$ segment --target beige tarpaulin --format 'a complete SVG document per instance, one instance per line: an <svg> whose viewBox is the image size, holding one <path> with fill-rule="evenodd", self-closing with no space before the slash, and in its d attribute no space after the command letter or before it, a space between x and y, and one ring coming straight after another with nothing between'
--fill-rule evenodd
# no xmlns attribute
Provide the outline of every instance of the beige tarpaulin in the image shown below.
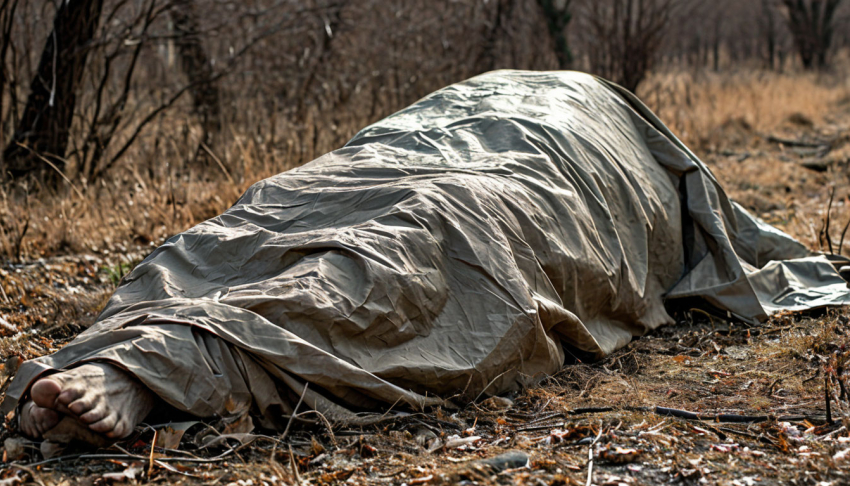
<svg viewBox="0 0 850 486"><path fill-rule="evenodd" d="M708 169L633 96L592 76L578 73L498 71L442 89L406 109L363 130L344 147L305 165L253 185L229 211L168 240L125 277L96 324L56 354L23 364L3 406L8 412L40 374L90 360L108 360L128 370L171 405L201 416L227 416L250 405L266 426L281 425L306 387L305 402L337 420L355 420L398 403L414 408L508 391L557 371L564 361L564 343L601 357L652 329L671 322L664 301L692 296L747 321L760 320L777 310L850 303L847 285L824 257L813 256L792 238L753 218L728 199Z"/></svg>

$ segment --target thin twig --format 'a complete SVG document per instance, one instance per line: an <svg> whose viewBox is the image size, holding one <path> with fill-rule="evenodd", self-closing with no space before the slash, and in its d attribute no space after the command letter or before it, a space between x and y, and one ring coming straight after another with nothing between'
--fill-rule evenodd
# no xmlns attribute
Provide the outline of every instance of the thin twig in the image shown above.
<svg viewBox="0 0 850 486"><path fill-rule="evenodd" d="M835 430L818 437L817 438L822 441L837 434L841 433L847 430L845 426L841 426Z"/></svg>
<svg viewBox="0 0 850 486"><path fill-rule="evenodd" d="M307 414L315 414L319 416L324 424L328 430L329 435L332 442L335 447L339 446L338 445L336 438L333 432L332 427L329 421L322 413L317 410L308 410L298 415L300 419L300 417Z"/></svg>
<svg viewBox="0 0 850 486"><path fill-rule="evenodd" d="M843 245L846 233L847 233L848 229L850 226L850 219L849 217L847 222L844 226L841 234L840 239L838 251L838 255L842 255Z"/></svg>
<svg viewBox="0 0 850 486"><path fill-rule="evenodd" d="M830 231L830 220L831 208L834 198L836 188L832 187L829 194L829 198L826 210L824 225L823 234L826 240L829 250L829 254L834 254L831 240Z"/></svg>
<svg viewBox="0 0 850 486"><path fill-rule="evenodd" d="M223 163L204 142L200 142L201 148L208 153L219 166L230 183L236 185L234 180L227 169Z"/></svg>
<svg viewBox="0 0 850 486"><path fill-rule="evenodd" d="M775 446L777 445L771 440L769 438L762 435L756 435L751 433L730 428L726 428L718 427L718 430L729 433L749 438L768 445Z"/></svg>
<svg viewBox="0 0 850 486"><path fill-rule="evenodd" d="M596 437L590 445L588 452L588 473L587 477L586 486L590 486L592 483L593 461L593 450L595 445L600 438L603 432L603 427L601 423L600 424L599 432Z"/></svg>
<svg viewBox="0 0 850 486"><path fill-rule="evenodd" d="M61 462L65 461L80 460L114 459L123 460L131 459L133 460L144 461L148 459L147 457L133 454L87 454L83 453L57 457L33 463L27 464L25 466L32 467ZM163 462L178 462L201 463L213 463L223 461L226 457L235 452L235 449L230 449L219 455L211 458L161 458L156 460ZM12 463L9 466L19 466L22 464Z"/></svg>
<svg viewBox="0 0 850 486"><path fill-rule="evenodd" d="M481 391L478 395L473 401L473 402L477 402L480 398L491 385L497 380L503 376L511 370L508 370L504 372L493 378Z"/></svg>
<svg viewBox="0 0 850 486"><path fill-rule="evenodd" d="M152 440L149 461L149 466L147 476L150 479L152 476L154 468L154 455L157 441L159 433L159 429L154 429L154 436Z"/></svg>
<svg viewBox="0 0 850 486"><path fill-rule="evenodd" d="M297 484L299 485L303 484L298 469L294 456L293 451L291 446L289 446L289 450L290 464L295 479Z"/></svg>
<svg viewBox="0 0 850 486"><path fill-rule="evenodd" d="M377 422L379 422L383 421L386 416L391 412L398 403L402 400L403 396L400 396L380 417Z"/></svg>
<svg viewBox="0 0 850 486"><path fill-rule="evenodd" d="M832 424L833 422L831 411L831 402L830 391L829 374L825 374L825 385L824 390L826 413L826 420L828 424Z"/></svg>
<svg viewBox="0 0 850 486"><path fill-rule="evenodd" d="M525 425L531 425L550 420L556 418L565 418L564 414L560 412L554 412L537 418L530 421Z"/></svg>
<svg viewBox="0 0 850 486"><path fill-rule="evenodd" d="M524 432L535 431L546 430L559 427L565 427L566 422L563 421L555 423L549 423L541 425L532 426L524 427L520 427L515 430L518 432Z"/></svg>
<svg viewBox="0 0 850 486"><path fill-rule="evenodd" d="M236 448L233 448L219 455L212 458L199 458L195 459L191 458L161 458L156 460L163 462L179 462L202 463L211 463L220 462L224 460L229 455L236 452Z"/></svg>
<svg viewBox="0 0 850 486"><path fill-rule="evenodd" d="M733 423L753 423L769 421L771 417L766 415L758 416L750 416L734 414L711 414L697 413L681 410L663 407L655 407L654 413L663 416L671 416L689 420L722 422Z"/></svg>
<svg viewBox="0 0 850 486"><path fill-rule="evenodd" d="M55 457L37 462L26 464L27 467L34 467L48 464L81 459L126 459L145 460L145 457L128 454L85 454L81 453L64 456ZM17 463L11 463L10 466L20 467L24 465Z"/></svg>
<svg viewBox="0 0 850 486"><path fill-rule="evenodd" d="M584 408L579 408L571 410L567 413L570 415L576 415L594 413L599 413L615 411L615 408L611 407L586 407Z"/></svg>
<svg viewBox="0 0 850 486"><path fill-rule="evenodd" d="M305 385L301 395L290 417L286 427L284 431L280 437L279 440L283 441L287 435L294 419L296 417L297 411L303 400L306 394L309 385L308 381Z"/></svg>
<svg viewBox="0 0 850 486"><path fill-rule="evenodd" d="M42 161L47 164L52 168L68 183L81 199L84 199L82 194L78 188L73 183L58 167L46 158L32 149L25 145L19 142L16 142L17 145L25 149Z"/></svg>

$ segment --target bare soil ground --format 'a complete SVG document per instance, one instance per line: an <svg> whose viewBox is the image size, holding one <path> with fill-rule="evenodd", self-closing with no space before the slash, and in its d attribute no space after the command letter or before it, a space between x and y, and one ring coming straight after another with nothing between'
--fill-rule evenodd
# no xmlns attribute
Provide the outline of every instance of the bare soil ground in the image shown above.
<svg viewBox="0 0 850 486"><path fill-rule="evenodd" d="M0 436L5 441L0 486L32 482L40 484L176 483L237 485L318 484L527 484L532 485L709 484L750 485L783 483L801 485L850 484L850 398L844 384L850 344L850 311L840 308L809 315L780 315L755 328L687 309L677 314L678 323L645 336L600 362L568 364L562 372L515 396L492 398L456 411L445 409L391 418L377 425L351 428L318 421L277 434L236 424L213 433L211 424L187 422L156 430L143 426L129 439L97 452L78 449L46 450L7 429ZM732 196L764 218L816 248L839 250L841 230L850 216L847 205L850 150L850 107L844 102L820 120L793 115L766 134L743 119L724 122L701 153ZM134 252L75 254L0 268L0 391L4 390L20 361L53 352L90 324L121 276L149 250L141 248ZM829 196L833 190L830 243L822 236Z"/></svg>

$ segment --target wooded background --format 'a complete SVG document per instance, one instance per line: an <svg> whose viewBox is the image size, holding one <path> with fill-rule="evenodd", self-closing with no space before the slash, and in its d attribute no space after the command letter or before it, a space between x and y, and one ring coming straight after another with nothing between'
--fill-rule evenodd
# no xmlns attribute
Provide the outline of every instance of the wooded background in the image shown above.
<svg viewBox="0 0 850 486"><path fill-rule="evenodd" d="M448 84L494 69L576 69L596 73L638 91L649 73L667 70L702 72L740 70L835 70L850 42L850 7L838 0L275 0L0 0L0 147L4 147L0 168L6 181L27 181L32 187L57 187L71 183L76 191L89 191L115 170L152 175L167 166L194 171L196 177L240 178L244 173L246 142L282 168L301 164L340 146L361 128Z"/></svg>

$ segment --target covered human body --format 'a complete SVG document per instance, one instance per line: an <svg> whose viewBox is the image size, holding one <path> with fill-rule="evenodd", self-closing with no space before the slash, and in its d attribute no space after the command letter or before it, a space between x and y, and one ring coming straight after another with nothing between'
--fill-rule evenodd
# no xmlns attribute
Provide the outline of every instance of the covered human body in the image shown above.
<svg viewBox="0 0 850 486"><path fill-rule="evenodd" d="M227 416L251 410L264 426L284 425L299 398L331 419L354 422L398 404L414 409L513 390L560 370L566 347L603 357L656 327L673 322L664 305L679 298L696 298L741 320L762 320L775 311L850 303L846 284L825 258L812 255L802 244L752 217L728 199L706 166L684 147L636 98L601 80L581 73L497 71L448 87L363 130L344 147L303 166L256 183L225 213L167 240L126 277L95 324L58 353L23 364L3 406L10 411L39 377L83 363L106 362L126 371L170 406L202 417Z"/></svg>

